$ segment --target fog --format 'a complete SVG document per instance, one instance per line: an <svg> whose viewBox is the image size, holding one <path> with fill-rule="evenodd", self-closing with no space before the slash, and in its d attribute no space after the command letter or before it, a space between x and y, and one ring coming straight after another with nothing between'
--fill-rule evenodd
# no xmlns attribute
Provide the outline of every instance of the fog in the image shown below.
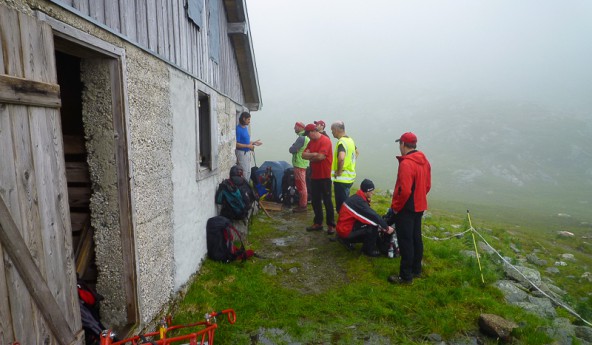
<svg viewBox="0 0 592 345"><path fill-rule="evenodd" d="M333 121L344 120L347 133L359 146L358 179L371 178L382 191L392 189L396 178L398 147L394 142L403 132L412 131L419 137L418 148L426 153L433 166L433 190L430 194L431 201L468 208L489 205L521 210L538 211L542 214L572 216L582 222L591 222L592 184L592 1L540 0L427 1L369 0L364 2L344 0L246 0L263 102L262 110L253 113L251 125L253 139L261 139L264 144L255 151L258 165L267 160L291 160L287 149L296 138L292 128L295 121L307 123L324 119L328 128Z"/></svg>

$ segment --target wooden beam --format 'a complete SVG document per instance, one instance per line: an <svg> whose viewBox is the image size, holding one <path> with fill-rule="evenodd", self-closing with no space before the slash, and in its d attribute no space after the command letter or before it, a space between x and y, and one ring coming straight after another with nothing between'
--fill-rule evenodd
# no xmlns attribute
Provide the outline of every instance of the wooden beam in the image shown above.
<svg viewBox="0 0 592 345"><path fill-rule="evenodd" d="M45 107L58 108L61 106L60 93L60 89L59 85L34 81L2 74L0 77L0 103L6 103L26 105Z"/></svg>
<svg viewBox="0 0 592 345"><path fill-rule="evenodd" d="M245 22L241 22L237 23L228 23L227 27L228 33L229 34L242 34L246 35L248 32L248 27Z"/></svg>
<svg viewBox="0 0 592 345"><path fill-rule="evenodd" d="M75 340L75 336L70 328L68 323L42 275L21 235L2 195L0 195L0 245L2 245L5 253L9 256L31 296L36 303L40 312L59 343L63 345L70 344Z"/></svg>

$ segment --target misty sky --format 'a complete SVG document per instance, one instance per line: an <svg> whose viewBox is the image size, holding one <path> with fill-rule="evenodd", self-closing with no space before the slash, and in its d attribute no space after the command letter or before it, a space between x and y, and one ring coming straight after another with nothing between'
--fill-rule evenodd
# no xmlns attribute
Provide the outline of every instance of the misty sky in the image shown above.
<svg viewBox="0 0 592 345"><path fill-rule="evenodd" d="M266 160L291 160L287 150L295 138L292 129L294 121L310 122L321 119L328 123L338 120L345 120L347 133L355 139L362 153L387 156L392 163L386 168L395 171L394 155L398 153L394 141L401 133L411 130L418 134L420 149L430 150L422 145L422 139L432 135L426 124L430 119L426 112L435 118L439 116L436 105L443 101L447 104L506 102L535 104L542 107L592 116L592 1L561 0L507 0L427 1L369 0L364 2L343 0L247 0L247 5L263 102L263 109L252 114L252 139L262 139L264 145L257 149L256 156L259 165ZM363 172L369 174L362 154L359 163Z"/></svg>

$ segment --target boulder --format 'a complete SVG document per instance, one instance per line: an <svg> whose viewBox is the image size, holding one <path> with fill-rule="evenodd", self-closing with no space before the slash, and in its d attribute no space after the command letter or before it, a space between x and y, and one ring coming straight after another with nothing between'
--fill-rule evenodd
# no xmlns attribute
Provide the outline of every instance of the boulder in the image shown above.
<svg viewBox="0 0 592 345"><path fill-rule="evenodd" d="M563 253L565 254L561 254L560 257L562 261L566 261L575 262L576 260L575 256L573 254L569 253Z"/></svg>
<svg viewBox="0 0 592 345"><path fill-rule="evenodd" d="M531 284L529 281L533 284L538 286L541 282L541 276L539 271L537 270L522 266L512 266L505 263L504 268L505 275L513 280L518 282L527 289L531 288Z"/></svg>
<svg viewBox="0 0 592 345"><path fill-rule="evenodd" d="M500 280L494 284L503 294L507 302L510 303L522 302L527 300L528 294L521 286L512 281L508 280Z"/></svg>
<svg viewBox="0 0 592 345"><path fill-rule="evenodd" d="M575 333L577 337L588 342L592 342L592 327L584 326L575 326Z"/></svg>
<svg viewBox="0 0 592 345"><path fill-rule="evenodd" d="M536 254L535 253L531 253L526 256L527 261L532 264L538 266L545 266L547 265L547 261L543 259L538 258Z"/></svg>
<svg viewBox="0 0 592 345"><path fill-rule="evenodd" d="M479 326L481 331L485 334L504 341L508 341L511 337L511 333L513 329L519 327L516 323L507 320L497 315L493 314L481 314L479 318Z"/></svg>
<svg viewBox="0 0 592 345"><path fill-rule="evenodd" d="M556 267L547 267L545 271L550 274L559 274L560 272L558 268Z"/></svg>
<svg viewBox="0 0 592 345"><path fill-rule="evenodd" d="M478 244L480 250L490 255L495 253L495 250L484 242L483 241L479 241Z"/></svg>

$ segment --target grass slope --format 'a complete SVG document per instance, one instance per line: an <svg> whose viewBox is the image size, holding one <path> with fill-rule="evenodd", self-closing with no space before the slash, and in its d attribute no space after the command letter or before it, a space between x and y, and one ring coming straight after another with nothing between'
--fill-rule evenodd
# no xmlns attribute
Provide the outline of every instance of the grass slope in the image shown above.
<svg viewBox="0 0 592 345"><path fill-rule="evenodd" d="M303 230L313 214L295 215L287 211L272 213L271 219L260 212L251 226L248 241L253 248L268 259L255 258L243 263L223 264L206 260L183 298L173 309L174 325L201 320L205 312L230 308L236 310L237 322L233 326L221 319L216 334L216 344L250 344L263 343L262 334L273 344L427 344L426 335L437 333L447 340L461 338L466 335L477 334L477 320L481 313L497 314L520 325L514 333L517 342L523 344L538 344L551 342L540 328L550 324L550 320L541 319L505 303L502 295L492 284L502 277L501 268L482 253L481 262L484 283L476 260L460 255L462 250L475 250L471 235L444 241L425 239L424 270L426 278L416 279L412 286L393 286L386 281L387 276L398 272L399 259L369 258L356 251L350 252L323 233L308 233ZM536 248L543 251L551 266L560 253L574 252L579 264L559 268L563 271L555 280L556 284L570 293L570 301L582 315L592 318L589 285L579 284L577 279L592 263L589 245L573 248L575 243L555 238L552 234L544 234L524 227L519 229L501 224L483 224L473 219L473 226L498 250L509 257L515 255L509 248L510 242L527 254ZM446 214L434 211L424 220L424 235L443 237L445 232L457 233L469 228L465 216ZM389 205L388 197L376 195L372 205L382 214ZM276 276L264 273L275 266ZM559 311L560 315L572 318L567 312ZM493 338L485 343L497 344Z"/></svg>

